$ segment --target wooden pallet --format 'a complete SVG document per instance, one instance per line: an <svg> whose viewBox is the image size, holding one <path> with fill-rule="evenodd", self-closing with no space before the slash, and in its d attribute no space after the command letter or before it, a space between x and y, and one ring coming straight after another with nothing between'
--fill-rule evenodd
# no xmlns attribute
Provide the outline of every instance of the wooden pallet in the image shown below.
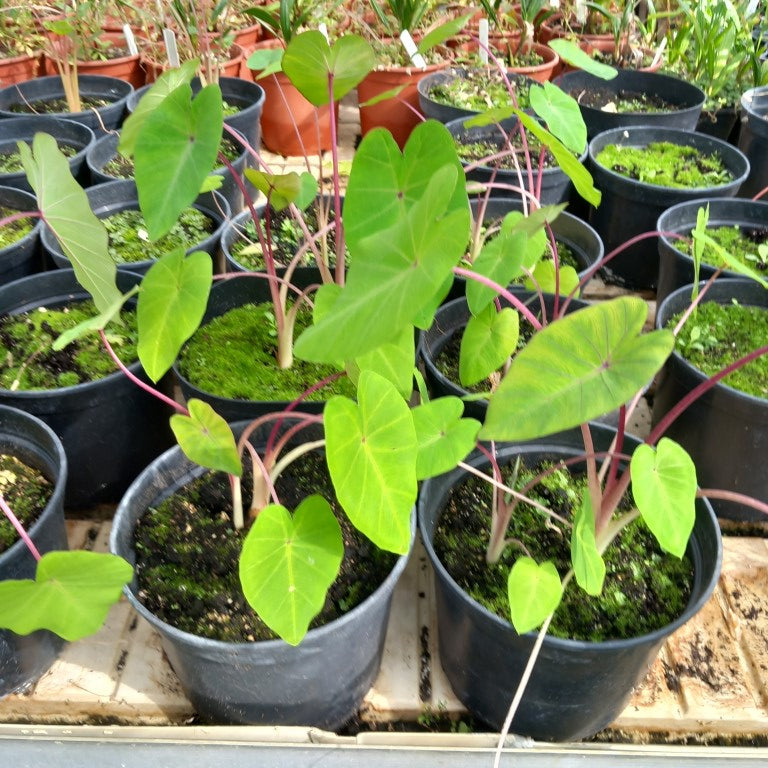
<svg viewBox="0 0 768 768"><path fill-rule="evenodd" d="M768 733L768 544L761 538L726 537L722 577L713 597L698 616L670 638L628 707L611 727L638 738L645 734L722 734L736 737ZM164 655L158 634L123 601L113 608L102 631L90 638L67 646L53 666L30 691L0 700L0 723L77 724L180 725L195 715ZM360 714L362 721L415 721L427 712L459 716L465 711L452 692L438 661L436 622L431 568L422 547L417 547L396 591L382 667L373 689L367 695ZM106 550L110 523L79 521L69 523L71 545Z"/></svg>

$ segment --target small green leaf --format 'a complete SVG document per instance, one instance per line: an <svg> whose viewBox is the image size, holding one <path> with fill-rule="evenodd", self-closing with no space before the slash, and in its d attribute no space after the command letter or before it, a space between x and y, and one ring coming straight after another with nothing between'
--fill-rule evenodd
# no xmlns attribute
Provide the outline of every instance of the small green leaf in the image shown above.
<svg viewBox="0 0 768 768"><path fill-rule="evenodd" d="M416 469L417 479L421 480L438 475L451 470L474 448L481 422L470 418L462 418L464 406L461 400L455 397L442 397L422 404L412 409L412 413L418 446Z"/></svg>
<svg viewBox="0 0 768 768"><path fill-rule="evenodd" d="M138 284L127 293L120 296L108 310L88 319L83 321L74 327L61 334L54 342L52 346L54 351L59 351L75 340L92 332L104 329L110 321L117 317L124 304L140 290Z"/></svg>
<svg viewBox="0 0 768 768"><path fill-rule="evenodd" d="M206 403L193 398L188 401L189 416L176 414L171 417L170 424L180 448L191 461L211 469L223 471L239 477L243 471L234 436L227 422Z"/></svg>
<svg viewBox="0 0 768 768"><path fill-rule="evenodd" d="M606 567L597 547L595 533L595 520L589 490L584 488L581 507L577 509L574 517L571 541L571 558L575 577L577 582L589 595L596 596L601 593L606 572Z"/></svg>
<svg viewBox="0 0 768 768"><path fill-rule="evenodd" d="M417 46L417 51L421 54L426 53L435 47L456 36L464 27L471 18L475 15L473 11L445 22L435 27L422 37Z"/></svg>
<svg viewBox="0 0 768 768"><path fill-rule="evenodd" d="M556 273L554 261L548 259L539 262L535 267L532 274L534 279L526 278L525 283L526 287L532 290L536 290L536 284L543 292L554 294L556 289ZM570 266L561 266L559 270L559 282L557 282L558 291L559 295L568 295L577 287L580 281L579 276L575 269Z"/></svg>
<svg viewBox="0 0 768 768"><path fill-rule="evenodd" d="M272 49L258 49L251 53L246 63L248 68L259 73L256 79L260 79L267 76L282 71L283 48L274 48Z"/></svg>
<svg viewBox="0 0 768 768"><path fill-rule="evenodd" d="M508 578L508 596L512 623L518 634L523 634L539 627L558 606L562 597L562 584L554 563L547 561L539 565L531 557L520 557L515 561Z"/></svg>
<svg viewBox="0 0 768 768"><path fill-rule="evenodd" d="M317 181L313 175L307 172L300 174L293 172L282 174L269 174L250 168L246 168L244 173L248 180L269 199L270 206L276 211L281 211L294 202L302 210L317 196Z"/></svg>
<svg viewBox="0 0 768 768"><path fill-rule="evenodd" d="M375 96L359 104L359 107L363 108L376 105L381 102L397 97L408 85L401 85L379 93Z"/></svg>
<svg viewBox="0 0 768 768"><path fill-rule="evenodd" d="M349 373L353 383L357 383L359 373L363 370L371 370L378 373L388 379L397 389L405 399L409 398L413 388L413 373L415 353L414 328L406 327L393 341L381 345L370 352L356 359L350 367Z"/></svg>
<svg viewBox="0 0 768 768"><path fill-rule="evenodd" d="M644 443L635 449L630 465L633 498L643 519L664 550L680 558L684 555L695 521L695 501L697 486L695 466L691 458L681 446L668 438L661 438L656 450Z"/></svg>
<svg viewBox="0 0 768 768"><path fill-rule="evenodd" d="M68 641L75 641L97 632L103 624L110 607L119 600L124 585L130 581L133 571L129 563L116 555L79 550L75 551L55 551L44 554L38 563L35 580L0 580L0 627L24 636L39 629L48 629Z"/></svg>
<svg viewBox="0 0 768 768"><path fill-rule="evenodd" d="M362 371L358 383L358 403L338 395L327 402L324 412L327 463L337 497L352 524L380 548L404 555L410 547L410 519L417 492L415 467L417 452L416 436L410 409L391 383L373 371Z"/></svg>
<svg viewBox="0 0 768 768"><path fill-rule="evenodd" d="M519 316L516 310L507 307L498 312L494 304L489 304L481 313L470 318L463 334L460 349L459 369L460 381L466 388L485 379L500 368L509 358L515 350L519 336Z"/></svg>
<svg viewBox="0 0 768 768"><path fill-rule="evenodd" d="M577 44L570 40L563 38L550 40L547 45L552 48L564 62L604 80L610 80L614 78L618 75L618 70L614 67L602 63L593 58L580 48Z"/></svg>
<svg viewBox="0 0 768 768"><path fill-rule="evenodd" d="M171 367L184 343L199 326L206 308L212 280L212 259L206 252L194 252L185 258L183 246L179 246L155 261L142 281L137 308L137 322L139 335L138 356L151 381L157 382Z"/></svg>
<svg viewBox="0 0 768 768"><path fill-rule="evenodd" d="M531 106L534 111L544 122L550 132L564 144L566 148L579 155L584 151L587 139L587 130L578 104L574 98L547 80L541 85L531 86L529 94Z"/></svg>
<svg viewBox="0 0 768 768"><path fill-rule="evenodd" d="M239 563L240 582L247 601L265 623L284 640L291 645L298 645L308 630L311 620L322 610L328 590L337 577L344 553L341 529L328 502L318 494L302 500L293 515L282 505L270 505L261 510L244 541Z"/></svg>

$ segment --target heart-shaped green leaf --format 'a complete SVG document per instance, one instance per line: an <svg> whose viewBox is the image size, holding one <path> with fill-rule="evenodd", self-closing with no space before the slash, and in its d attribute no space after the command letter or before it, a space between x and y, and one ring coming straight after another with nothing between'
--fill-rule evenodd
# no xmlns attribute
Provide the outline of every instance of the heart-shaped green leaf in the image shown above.
<svg viewBox="0 0 768 768"><path fill-rule="evenodd" d="M578 104L574 98L547 80L544 84L530 87L530 101L532 109L544 122L551 133L555 136L570 150L579 156L585 149L587 138L587 130Z"/></svg>
<svg viewBox="0 0 768 768"><path fill-rule="evenodd" d="M577 44L570 40L563 38L550 40L547 45L554 50L562 60L571 65L602 79L607 80L615 78L618 74L618 70L614 67L602 63L593 58L580 48Z"/></svg>
<svg viewBox="0 0 768 768"><path fill-rule="evenodd" d="M111 554L86 551L55 551L44 554L37 565L35 580L0 580L0 627L24 636L39 629L48 629L68 641L75 641L97 632L101 627L111 606L119 600L123 587L132 577L132 567L122 558Z"/></svg>
<svg viewBox="0 0 768 768"><path fill-rule="evenodd" d="M139 334L138 353L140 361L150 378L156 383L169 370L184 343L198 327L205 312L212 279L212 259L206 252L194 252L185 258L183 245L165 254L153 264L142 281L137 308L137 322Z"/></svg>
<svg viewBox="0 0 768 768"><path fill-rule="evenodd" d="M646 302L636 297L619 297L572 313L554 321L537 333L514 357L509 371L490 400L481 439L525 440L570 428L610 412L627 401L655 375L673 348L674 340L671 331L659 330L641 335L648 309Z"/></svg>
<svg viewBox="0 0 768 768"><path fill-rule="evenodd" d="M531 557L520 557L515 561L508 578L508 595L512 625L520 635L539 627L558 606L562 597L562 584L554 563L547 561L539 565Z"/></svg>
<svg viewBox="0 0 768 768"><path fill-rule="evenodd" d="M334 102L338 101L361 82L375 65L375 56L369 42L357 35L344 35L331 46L320 31L310 30L293 37L285 50L282 60L282 70L293 84L308 101L317 106L328 104L330 100L329 81L332 77Z"/></svg>
<svg viewBox="0 0 768 768"><path fill-rule="evenodd" d="M293 202L301 209L304 209L317 196L317 180L312 174L305 172L298 174L294 172L283 174L269 174L247 167L244 172L247 179L260 191L269 198L270 206L277 211L281 211Z"/></svg>
<svg viewBox="0 0 768 768"><path fill-rule="evenodd" d="M170 424L180 448L190 460L205 467L226 472L240 477L242 470L241 463L233 433L226 421L205 402L192 398L188 402L189 417L177 413L171 417Z"/></svg>
<svg viewBox="0 0 768 768"><path fill-rule="evenodd" d="M577 582L589 595L596 596L601 593L606 571L605 565L596 544L594 511L592 505L589 490L584 488L581 507L577 509L574 517L571 540L571 557L574 574Z"/></svg>
<svg viewBox="0 0 768 768"><path fill-rule="evenodd" d="M357 383L360 371L365 370L371 370L387 378L404 398L409 398L413 388L413 376L415 353L414 331L412 327L405 327L393 341L383 344L370 352L357 358L348 368L348 372L353 383Z"/></svg>
<svg viewBox="0 0 768 768"><path fill-rule="evenodd" d="M337 577L344 553L344 548L340 526L328 502L318 494L302 500L293 515L282 505L270 505L261 510L244 541L239 563L239 576L244 595L251 606L265 623L284 640L291 645L297 645L304 637L311 621L323 608L327 591Z"/></svg>
<svg viewBox="0 0 768 768"><path fill-rule="evenodd" d="M362 371L358 383L358 403L343 397L334 397L326 404L324 412L327 463L338 499L353 525L382 549L402 554L408 551L410 544L410 518L417 491L415 467L417 452L416 436L410 409L392 384L383 377L371 371Z"/></svg>
<svg viewBox="0 0 768 768"><path fill-rule="evenodd" d="M549 259L540 261L533 270L533 280L526 277L525 284L528 289L535 290L537 285L542 292L554 294L556 290L561 295L568 295L577 287L580 281L579 276L575 269L568 265L559 267L559 280L556 280L556 273L554 261Z"/></svg>
<svg viewBox="0 0 768 768"><path fill-rule="evenodd" d="M91 295L98 312L108 312L122 297L115 284L116 265L108 252L108 237L105 227L92 211L85 192L72 176L67 159L58 148L56 140L48 134L36 133L31 148L21 141L18 145L22 164L26 172L30 185L37 195L38 206L46 222L59 242L63 252L70 261L78 281Z"/></svg>
<svg viewBox="0 0 768 768"><path fill-rule="evenodd" d="M206 177L216 165L223 127L223 113L221 93L218 85L207 85L192 99L191 86L181 85L174 90L147 115L136 141L134 159L136 184L139 191L139 203L146 222L150 239L155 240L166 234L176 221L180 213L195 201Z"/></svg>
<svg viewBox="0 0 768 768"><path fill-rule="evenodd" d="M662 438L655 449L643 443L634 450L630 465L633 498L643 519L664 550L680 558L684 555L695 520L695 501L697 486L695 465L689 455L679 444L668 438Z"/></svg>
<svg viewBox="0 0 768 768"><path fill-rule="evenodd" d="M412 413L418 446L416 469L417 479L421 480L438 475L451 470L474 448L481 423L474 419L462 418L464 406L461 400L455 397L442 397L422 404L412 409Z"/></svg>
<svg viewBox="0 0 768 768"><path fill-rule="evenodd" d="M284 50L280 47L271 49L258 49L251 53L247 61L247 67L258 73L255 78L257 80L282 70L282 59Z"/></svg>
<svg viewBox="0 0 768 768"><path fill-rule="evenodd" d="M497 312L495 305L490 304L478 315L470 317L463 334L460 348L459 369L460 381L466 388L485 379L504 364L515 350L519 336L519 316L516 310L507 307Z"/></svg>

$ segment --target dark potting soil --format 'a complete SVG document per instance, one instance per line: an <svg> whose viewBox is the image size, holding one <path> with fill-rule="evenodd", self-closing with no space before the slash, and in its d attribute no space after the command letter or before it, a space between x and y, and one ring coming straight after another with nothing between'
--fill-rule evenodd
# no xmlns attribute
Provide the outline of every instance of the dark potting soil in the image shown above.
<svg viewBox="0 0 768 768"><path fill-rule="evenodd" d="M688 319L676 339L676 350L694 366L710 377L751 351L768 344L768 311L761 307L741 305L734 303L725 304L703 301ZM768 398L768 356L763 355L724 378L723 383L755 397ZM669 319L667 326L672 328L676 326L682 313Z"/></svg>
<svg viewBox="0 0 768 768"><path fill-rule="evenodd" d="M18 173L24 170L21 160L21 156L17 149L11 149L10 146L6 149L0 151L0 173L5 174ZM58 148L67 158L71 158L75 156L79 150L75 146L59 143Z"/></svg>
<svg viewBox="0 0 768 768"><path fill-rule="evenodd" d="M0 249L5 248L21 239L31 232L36 222L31 218L19 218L0 227ZM18 210L0 206L0 220L18 213Z"/></svg>
<svg viewBox="0 0 768 768"><path fill-rule="evenodd" d="M52 350L52 343L64 332L97 313L92 301L81 301L56 309L40 308L24 313L0 316L0 388L13 391L40 390L71 386L101 378L115 372L117 368L103 347L99 335L92 333L75 340L59 351ZM108 341L124 363L129 364L136 359L137 334L135 312L124 310L121 314L123 325L111 324L107 334Z"/></svg>
<svg viewBox="0 0 768 768"><path fill-rule="evenodd" d="M231 498L227 475L209 472L157 506L149 509L139 521L135 535L137 560L138 596L144 605L166 622L184 631L210 638L233 642L275 639L274 633L266 627L246 602L241 590L238 573L238 560L246 531L235 532L231 523ZM322 611L312 622L311 628L318 627L340 617L367 598L382 582L393 568L397 556L380 550L350 524L336 502L323 455L310 453L288 467L276 481L276 490L281 503L292 511L308 495L319 492L331 503L342 529L345 553L339 576L331 588ZM244 498L248 496L250 477L247 469L243 481Z"/></svg>
<svg viewBox="0 0 768 768"><path fill-rule="evenodd" d="M523 181L527 182L527 168L522 138L520 131L516 130L510 135L511 149L508 142L490 140L471 142L456 140L456 147L459 158L464 165L472 164L479 162L483 165L510 171L520 170L523 175ZM530 132L526 132L526 143L531 160L531 167L536 171L538 170L542 146L538 139ZM549 150L545 149L543 157L543 169L556 167L557 163ZM507 152L503 157L489 161L485 160L502 152Z"/></svg>
<svg viewBox="0 0 768 768"><path fill-rule="evenodd" d="M689 599L692 580L692 566L687 557L679 560L662 552L653 536L639 518L627 527L605 552L606 576L602 594L597 598L588 596L572 580L566 588L561 605L555 613L549 632L552 636L590 641L627 638L645 634L666 625L682 613ZM489 566L485 560L491 520L491 486L479 478L470 477L454 488L435 530L435 551L453 579L474 599L503 619L509 619L507 583L510 568L522 552L516 545L508 545L498 565ZM521 504L513 513L506 539L520 541L535 561L553 560L562 578L569 569L571 529L553 518L544 522L544 515L529 505ZM585 476L571 483L565 470L558 469L535 489L537 499L566 519L572 519L571 509L580 502ZM521 487L541 471L541 466L530 470L523 465L517 487ZM511 468L507 465L503 470L506 482L510 480Z"/></svg>
<svg viewBox="0 0 768 768"><path fill-rule="evenodd" d="M10 105L9 111L22 114L52 114L71 113L66 98L62 97L49 99L39 100L30 100ZM81 111L86 111L106 106L113 102L108 100L89 96L81 95L80 99L81 103Z"/></svg>
<svg viewBox="0 0 768 768"><path fill-rule="evenodd" d="M622 113L653 113L674 111L678 108L673 104L652 93L641 92L622 89L615 91L605 88L590 88L582 91L569 93L577 100L579 104L603 111Z"/></svg>
<svg viewBox="0 0 768 768"><path fill-rule="evenodd" d="M179 360L179 368L183 376L200 389L228 399L291 401L312 385L339 370L329 365L318 365L294 358L291 368L279 369L276 362L277 344L275 320L271 303L245 305L228 311L200 328L183 348ZM355 389L348 377L344 376L307 396L308 401L324 401L335 393L354 397ZM310 311L300 311L296 318L295 337L312 322Z"/></svg>
<svg viewBox="0 0 768 768"><path fill-rule="evenodd" d="M12 511L27 531L43 511L53 493L53 486L39 471L27 465L15 456L0 453L0 493ZM0 553L4 552L19 539L18 533L5 515L0 510Z"/></svg>
<svg viewBox="0 0 768 768"><path fill-rule="evenodd" d="M726 250L731 256L752 269L763 272L768 270L768 227L750 227L733 225L729 226L708 227L706 234ZM689 256L693 257L693 242L692 235L689 231L687 238L674 240L675 247L683 253ZM727 268L727 264L720 264L714 251L705 247L703 255L703 259L706 263Z"/></svg>

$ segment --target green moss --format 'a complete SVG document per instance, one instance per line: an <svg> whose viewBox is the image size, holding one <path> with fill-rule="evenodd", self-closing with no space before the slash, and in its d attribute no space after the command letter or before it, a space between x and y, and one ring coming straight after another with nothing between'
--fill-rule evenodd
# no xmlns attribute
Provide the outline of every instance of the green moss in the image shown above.
<svg viewBox="0 0 768 768"><path fill-rule="evenodd" d="M478 112L483 112L494 107L504 106L512 103L508 88L499 71L495 69L468 69L466 76L458 75L448 82L437 84L429 90L429 96L438 103ZM510 84L517 100L517 104L522 110L530 107L529 90L530 86L526 82L510 78Z"/></svg>
<svg viewBox="0 0 768 768"><path fill-rule="evenodd" d="M0 173L4 174L17 173L24 171L21 161L20 153L16 150L0 151ZM74 157L79 150L75 147L67 144L59 143L58 146L59 150L68 158Z"/></svg>
<svg viewBox="0 0 768 768"><path fill-rule="evenodd" d="M0 228L0 248L5 248L15 243L31 232L36 222L31 218L22 218L9 223ZM18 213L18 210L0 206L0 220Z"/></svg>
<svg viewBox="0 0 768 768"><path fill-rule="evenodd" d="M550 634L559 637L595 641L630 637L652 631L667 624L681 614L687 604L692 580L692 565L688 559L679 560L662 552L652 535L642 521L638 520L628 526L605 553L606 577L602 594L596 598L588 596L572 581L567 588L550 628ZM570 569L570 528L554 520L544 521L543 514L528 504L517 505L512 517L506 538L521 544L507 546L500 563L490 566L485 561L490 525L491 487L479 478L469 478L455 488L439 520L435 536L435 546L438 556L457 583L483 606L502 618L509 619L507 580L510 568L521 553L521 545L538 562L552 559L562 577ZM557 469L528 495L569 519L585 485L585 477L577 474L573 479L566 470ZM533 469L522 466L517 487L521 488L541 470L553 465L545 464ZM503 471L508 482L512 470L507 466Z"/></svg>
<svg viewBox="0 0 768 768"><path fill-rule="evenodd" d="M707 235L710 237L736 259L747 266L760 271L766 271L768 267L768 229L762 228L751 228L734 226L707 227ZM690 232L687 238L674 240L674 246L683 253L692 257L693 253L693 241ZM714 254L711 249L705 247L703 258L705 262L714 266L722 266L728 269L727 265L713 261Z"/></svg>
<svg viewBox="0 0 768 768"><path fill-rule="evenodd" d="M179 363L181 373L202 390L232 399L285 401L294 399L312 384L336 372L336 368L326 365L320 366L296 359L290 369L278 369L276 362L276 336L274 315L270 303L244 305L219 316L198 330L182 351ZM324 401L334 394L354 395L354 387L345 376L330 385L310 395L309 400ZM308 325L311 319L310 312L300 312L296 324L296 336Z"/></svg>
<svg viewBox="0 0 768 768"><path fill-rule="evenodd" d="M83 301L58 309L41 308L17 315L7 315L0 318L0 388L8 390L39 390L60 388L98 379L117 371L116 367L104 349L98 335L90 334L71 343L61 351L53 351L52 344L60 334L96 314L92 301ZM111 325L108 339L123 361L129 363L136 359L137 330L134 312L124 311L121 315L125 324L121 326Z"/></svg>
<svg viewBox="0 0 768 768"><path fill-rule="evenodd" d="M749 352L768 344L768 313L764 308L740 305L735 303L723 305L713 301L701 302L695 313L690 316L677 339L676 348L689 362L707 375L711 376ZM768 356L763 356L727 376L723 381L727 385L756 397L768 398ZM681 318L679 314L670 319L667 327L674 327Z"/></svg>
<svg viewBox="0 0 768 768"><path fill-rule="evenodd" d="M36 520L47 504L53 491L52 485L39 471L29 466L14 456L0 453L0 493L27 531ZM15 528L4 514L0 513L0 554L11 546L19 539Z"/></svg>
<svg viewBox="0 0 768 768"><path fill-rule="evenodd" d="M596 160L601 165L617 173L647 184L672 188L705 188L723 185L733 181L733 177L717 154L705 155L694 148L666 142L653 142L643 147L609 144L597 156Z"/></svg>
<svg viewBox="0 0 768 768"><path fill-rule="evenodd" d="M117 264L134 263L158 258L179 245L188 249L206 239L215 229L214 221L196 208L190 207L182 212L177 222L165 236L154 242L149 241L143 214L138 210L125 210L110 216L102 220L108 232L110 255Z"/></svg>

